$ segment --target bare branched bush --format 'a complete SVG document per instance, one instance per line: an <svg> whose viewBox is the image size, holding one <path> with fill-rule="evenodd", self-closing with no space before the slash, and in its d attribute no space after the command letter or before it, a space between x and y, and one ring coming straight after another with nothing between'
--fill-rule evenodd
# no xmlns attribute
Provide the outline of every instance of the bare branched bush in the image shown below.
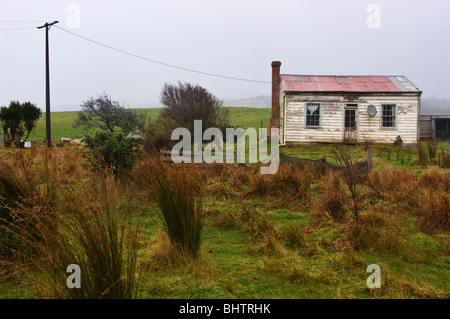
<svg viewBox="0 0 450 319"><path fill-rule="evenodd" d="M343 176L353 201L353 215L355 220L358 220L359 216L359 211L357 203L358 192L357 190L358 178L356 170L358 169L354 167L352 161L351 156L349 152L346 148L340 147L335 147L332 151L333 158L335 159L337 164L341 167Z"/></svg>

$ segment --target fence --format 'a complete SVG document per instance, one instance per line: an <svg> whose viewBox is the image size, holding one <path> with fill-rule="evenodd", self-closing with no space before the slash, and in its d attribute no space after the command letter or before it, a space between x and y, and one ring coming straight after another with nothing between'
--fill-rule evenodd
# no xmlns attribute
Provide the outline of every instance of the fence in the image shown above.
<svg viewBox="0 0 450 319"><path fill-rule="evenodd" d="M335 170L339 170L343 169L342 167L333 163L327 162L327 158L322 158L317 160L307 159L303 159L286 155L280 153L280 162L290 163L293 164L308 165L312 167L316 170L322 172L326 171L328 169ZM372 153L371 149L367 149L367 158L365 161L359 162L354 163L353 166L359 169L370 171L372 168ZM170 150L160 150L160 160L167 162L172 162ZM240 164L236 166L247 166L244 164Z"/></svg>

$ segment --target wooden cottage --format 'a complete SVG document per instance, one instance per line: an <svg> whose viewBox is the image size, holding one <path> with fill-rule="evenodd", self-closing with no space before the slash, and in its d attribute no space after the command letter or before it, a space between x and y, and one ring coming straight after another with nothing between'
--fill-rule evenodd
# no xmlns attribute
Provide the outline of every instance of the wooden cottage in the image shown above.
<svg viewBox="0 0 450 319"><path fill-rule="evenodd" d="M415 144L419 137L421 92L413 83L403 76L325 76L280 74L281 62L275 60L272 64L272 114L270 127L280 127L280 143L339 143L343 142L354 143L394 143L399 135L404 144Z"/></svg>

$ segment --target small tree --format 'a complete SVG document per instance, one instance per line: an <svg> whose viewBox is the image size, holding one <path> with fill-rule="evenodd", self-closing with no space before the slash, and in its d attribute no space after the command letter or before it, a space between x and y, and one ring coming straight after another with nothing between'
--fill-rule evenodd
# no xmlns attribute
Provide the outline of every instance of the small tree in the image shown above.
<svg viewBox="0 0 450 319"><path fill-rule="evenodd" d="M5 142L6 146L23 147L25 142L29 137L31 132L37 123L42 114L40 109L35 105L30 102L26 102L22 104L18 101L11 101L8 107L2 107L0 111L0 121L2 124L2 128L5 134ZM27 131L25 139L21 140L25 134L25 130Z"/></svg>
<svg viewBox="0 0 450 319"><path fill-rule="evenodd" d="M162 90L160 100L165 107L160 116L164 118L169 118L175 121L178 126L188 128L192 133L193 129L194 120L202 120L204 128L216 127L222 130L229 126L229 113L227 108L223 107L223 102L210 93L204 88L198 85L194 85L187 83L183 83L179 82L178 85L174 85L166 83Z"/></svg>
<svg viewBox="0 0 450 319"><path fill-rule="evenodd" d="M96 99L92 98L86 101L81 105L82 111L78 113L78 116L75 122L75 126L82 126L87 129L96 128L113 133L119 128L125 135L136 130L142 131L145 127L146 115L138 113L126 108L118 102L111 100L111 97L106 94L98 96Z"/></svg>

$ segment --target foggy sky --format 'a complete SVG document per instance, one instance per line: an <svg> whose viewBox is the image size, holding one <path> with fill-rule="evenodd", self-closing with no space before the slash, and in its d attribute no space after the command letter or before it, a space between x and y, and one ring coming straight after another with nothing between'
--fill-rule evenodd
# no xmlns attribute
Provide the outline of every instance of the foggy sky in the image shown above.
<svg viewBox="0 0 450 319"><path fill-rule="evenodd" d="M112 47L154 60L190 69L227 76L271 82L271 60L282 61L281 72L289 74L340 75L405 75L424 92L423 97L450 98L450 43L448 39L450 28L450 2L446 0L412 1L400 0L316 0L312 1L286 0L269 1L227 0L76 1L0 0L0 21L40 21L32 23L0 22L0 106L9 104L10 100L30 101L45 109L45 31L34 28L48 22L59 20L60 27ZM85 100L104 92L130 107L158 106L160 91L164 83L182 81L201 85L221 99L238 99L271 94L271 84L239 81L202 75L164 66L119 53L80 38L53 27L49 32L50 43L51 103L53 111L75 110ZM367 7L372 3L377 4L381 10L380 28L369 28ZM80 10L79 29L73 15L75 11L67 12L72 3ZM31 29L2 30L26 27Z"/></svg>

